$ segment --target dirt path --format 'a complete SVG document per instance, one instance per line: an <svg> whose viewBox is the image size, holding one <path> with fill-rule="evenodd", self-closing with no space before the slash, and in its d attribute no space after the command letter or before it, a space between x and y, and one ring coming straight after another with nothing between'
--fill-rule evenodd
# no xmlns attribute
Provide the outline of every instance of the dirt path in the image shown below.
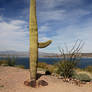
<svg viewBox="0 0 92 92"><path fill-rule="evenodd" d="M22 69L11 67L4 67L0 66L0 92L92 92L92 84L88 84L81 86L83 87L76 86L76 85L63 82L61 79L58 79L52 76L43 76L39 79L44 80L47 82L48 82L48 86L36 88L33 88L25 86L24 83L25 80L29 80L30 75L28 70Z"/></svg>

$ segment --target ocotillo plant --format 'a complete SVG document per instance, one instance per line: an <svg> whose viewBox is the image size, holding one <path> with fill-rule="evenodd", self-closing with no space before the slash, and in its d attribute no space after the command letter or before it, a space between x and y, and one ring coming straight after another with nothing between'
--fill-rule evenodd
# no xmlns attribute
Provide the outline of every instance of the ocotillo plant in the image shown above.
<svg viewBox="0 0 92 92"><path fill-rule="evenodd" d="M38 29L37 24L36 11L36 0L31 0L30 4L31 2L30 6L31 4L30 9L30 19L29 23L30 21L29 25L30 39L30 75L31 81L36 81L37 70L38 58L38 48L43 48L49 45L52 41L50 40L46 42L44 42L38 43Z"/></svg>

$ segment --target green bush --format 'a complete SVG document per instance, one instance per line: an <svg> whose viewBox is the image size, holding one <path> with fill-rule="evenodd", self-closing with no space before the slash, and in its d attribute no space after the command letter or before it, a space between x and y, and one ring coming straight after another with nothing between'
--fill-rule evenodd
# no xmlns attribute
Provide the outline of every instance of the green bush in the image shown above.
<svg viewBox="0 0 92 92"><path fill-rule="evenodd" d="M81 74L76 74L72 77L78 80L86 82L90 82L92 80L88 75L84 73L79 73Z"/></svg>
<svg viewBox="0 0 92 92"><path fill-rule="evenodd" d="M2 60L0 60L0 65L11 66L15 66L15 58L13 57L8 57L8 59Z"/></svg>
<svg viewBox="0 0 92 92"><path fill-rule="evenodd" d="M72 77L74 72L74 68L76 67L76 62L68 61L60 61L60 63L59 61L57 65L56 65L58 69L57 68L57 73L64 77L64 78L68 78Z"/></svg>
<svg viewBox="0 0 92 92"><path fill-rule="evenodd" d="M0 65L8 65L8 61L6 60L0 60Z"/></svg>
<svg viewBox="0 0 92 92"><path fill-rule="evenodd" d="M8 57L8 61L7 59L8 63L8 66L15 66L15 58L13 57Z"/></svg>
<svg viewBox="0 0 92 92"><path fill-rule="evenodd" d="M20 69L24 69L26 68L22 65L17 65L14 67L22 68Z"/></svg>
<svg viewBox="0 0 92 92"><path fill-rule="evenodd" d="M52 65L42 62L38 62L38 68L40 68L50 71L51 73L54 72L55 67L56 66Z"/></svg>
<svg viewBox="0 0 92 92"><path fill-rule="evenodd" d="M84 70L90 72L92 72L92 66L89 66L84 69Z"/></svg>
<svg viewBox="0 0 92 92"><path fill-rule="evenodd" d="M59 47L58 49L60 53L59 57L63 58L62 59L59 63L58 65L57 63L58 70L57 68L57 73L58 73L65 78L69 78L73 76L74 70L75 67L76 69L77 64L80 60L81 56L81 52L80 54L81 50L82 46L83 48L84 42L83 44L81 40L77 40L73 46L71 46L73 47L69 49L65 43L65 48L60 49L62 48Z"/></svg>
<svg viewBox="0 0 92 92"><path fill-rule="evenodd" d="M43 62L38 62L38 68L41 68L46 69L47 68L47 64Z"/></svg>

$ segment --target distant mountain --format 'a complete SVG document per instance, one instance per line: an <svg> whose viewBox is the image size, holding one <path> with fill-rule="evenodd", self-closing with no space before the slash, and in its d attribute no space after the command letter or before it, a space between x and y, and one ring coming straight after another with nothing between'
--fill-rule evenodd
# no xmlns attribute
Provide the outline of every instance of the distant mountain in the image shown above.
<svg viewBox="0 0 92 92"><path fill-rule="evenodd" d="M23 57L28 57L29 55L29 53L27 52L23 52L11 51L0 51L0 56L10 56Z"/></svg>
<svg viewBox="0 0 92 92"><path fill-rule="evenodd" d="M82 53L82 56L85 57L92 57L92 53Z"/></svg>
<svg viewBox="0 0 92 92"><path fill-rule="evenodd" d="M29 52L20 51L22 52L14 51L0 51L0 56L3 57L11 56L22 57L29 57ZM49 53L39 52L39 57L52 57L57 55L53 53Z"/></svg>
<svg viewBox="0 0 92 92"><path fill-rule="evenodd" d="M14 51L0 51L0 57L14 56L17 57L29 57L29 52L20 51L22 52ZM54 53L49 53L39 52L39 57L57 57L61 55ZM92 53L82 53L82 57L92 57Z"/></svg>
<svg viewBox="0 0 92 92"><path fill-rule="evenodd" d="M39 57L57 57L58 54L54 53L49 53L39 52Z"/></svg>

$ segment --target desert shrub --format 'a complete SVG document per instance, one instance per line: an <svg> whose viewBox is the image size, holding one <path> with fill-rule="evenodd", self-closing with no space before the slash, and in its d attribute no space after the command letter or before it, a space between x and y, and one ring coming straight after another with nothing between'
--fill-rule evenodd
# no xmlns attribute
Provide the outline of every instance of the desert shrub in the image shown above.
<svg viewBox="0 0 92 92"><path fill-rule="evenodd" d="M92 80L88 75L84 73L79 73L81 74L76 74L72 77L78 80L86 82L90 82Z"/></svg>
<svg viewBox="0 0 92 92"><path fill-rule="evenodd" d="M56 68L54 65L48 65L47 68L47 70L51 72L52 73L54 73Z"/></svg>
<svg viewBox="0 0 92 92"><path fill-rule="evenodd" d="M78 76L77 72L75 70L72 77L74 79L79 79Z"/></svg>
<svg viewBox="0 0 92 92"><path fill-rule="evenodd" d="M92 66L89 66L84 69L84 70L90 72L92 72Z"/></svg>
<svg viewBox="0 0 92 92"><path fill-rule="evenodd" d="M57 73L64 77L64 78L68 78L72 77L74 72L74 68L76 67L76 62L68 61L61 61L57 64L58 70L57 68Z"/></svg>
<svg viewBox="0 0 92 92"><path fill-rule="evenodd" d="M8 61L6 60L0 60L0 65L8 65Z"/></svg>
<svg viewBox="0 0 92 92"><path fill-rule="evenodd" d="M15 66L15 58L13 57L8 57L8 59L2 60L0 60L0 65L9 66Z"/></svg>
<svg viewBox="0 0 92 92"><path fill-rule="evenodd" d="M8 60L8 66L15 66L15 57L8 57L7 62Z"/></svg>
<svg viewBox="0 0 92 92"><path fill-rule="evenodd" d="M44 62L38 62L38 68L40 68L50 71L51 73L54 72L55 66L53 65L48 64Z"/></svg>
<svg viewBox="0 0 92 92"><path fill-rule="evenodd" d="M78 62L80 61L81 55L80 51L83 45L82 43L81 45L81 41L77 40L72 48L69 50L67 46L65 46L65 49L62 49L58 48L60 53L60 57L62 58L61 61L57 64L58 70L57 68L57 73L64 77L65 78L69 78L73 76L74 68L76 67Z"/></svg>
<svg viewBox="0 0 92 92"><path fill-rule="evenodd" d="M43 62L38 62L38 68L41 68L46 69L47 68L47 64Z"/></svg>
<svg viewBox="0 0 92 92"><path fill-rule="evenodd" d="M14 67L22 68L20 69L24 69L26 68L22 65L17 65Z"/></svg>
<svg viewBox="0 0 92 92"><path fill-rule="evenodd" d="M51 75L51 72L47 70L45 73L45 75Z"/></svg>

